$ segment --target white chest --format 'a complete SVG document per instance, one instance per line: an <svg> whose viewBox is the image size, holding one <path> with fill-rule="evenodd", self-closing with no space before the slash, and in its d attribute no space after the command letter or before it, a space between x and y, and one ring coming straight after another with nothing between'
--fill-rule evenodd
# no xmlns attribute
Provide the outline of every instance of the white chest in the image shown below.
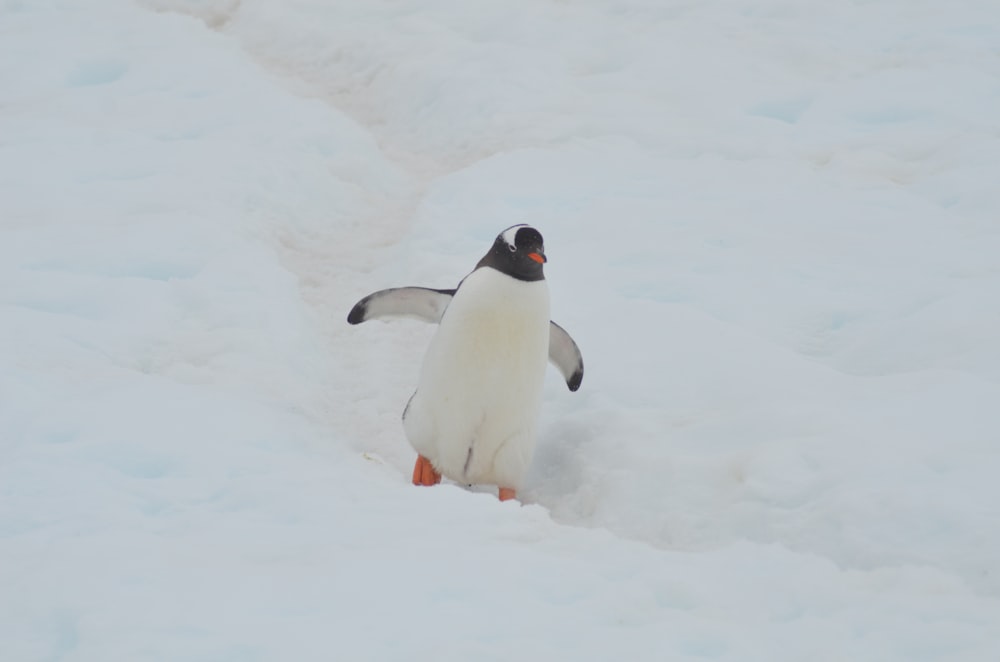
<svg viewBox="0 0 1000 662"><path fill-rule="evenodd" d="M484 397L512 397L511 391L527 390L526 397L532 397L541 386L548 355L549 327L549 292L545 281L523 282L487 268L476 270L465 279L445 313L425 357L420 386L466 400ZM463 392L468 393L469 398L461 397Z"/></svg>

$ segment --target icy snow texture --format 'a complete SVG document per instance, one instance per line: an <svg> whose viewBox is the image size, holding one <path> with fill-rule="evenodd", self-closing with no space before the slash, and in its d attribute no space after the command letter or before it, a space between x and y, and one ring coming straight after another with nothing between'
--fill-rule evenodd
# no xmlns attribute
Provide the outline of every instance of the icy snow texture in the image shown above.
<svg viewBox="0 0 1000 662"><path fill-rule="evenodd" d="M449 659L990 660L1000 659L1000 17L994 2L790 2L385 2L127 0L7 0L0 13L0 660L212 660ZM420 490L407 484L413 457L398 422L432 328L409 322L348 327L344 318L354 301L373 290L405 284L453 288L502 228L524 221L545 233L554 316L582 345L588 370L581 392L570 394L554 370L547 381L539 451L519 506L455 485Z"/></svg>

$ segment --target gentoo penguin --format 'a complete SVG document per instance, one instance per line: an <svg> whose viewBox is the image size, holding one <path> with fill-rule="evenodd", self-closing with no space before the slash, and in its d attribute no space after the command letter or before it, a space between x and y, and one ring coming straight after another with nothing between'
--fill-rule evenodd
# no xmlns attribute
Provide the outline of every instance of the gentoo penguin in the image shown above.
<svg viewBox="0 0 1000 662"><path fill-rule="evenodd" d="M418 384L403 413L404 432L418 455L412 479L416 485L436 485L443 475L459 483L497 485L501 501L515 498L533 454L547 358L559 369L571 391L577 391L583 378L583 362L579 348L567 332L549 319L549 294L542 267L547 262L541 232L523 223L503 230L473 271L452 290L406 287L378 291L360 300L349 313L348 322L354 325L372 319L408 317L439 324L423 360Z"/></svg>

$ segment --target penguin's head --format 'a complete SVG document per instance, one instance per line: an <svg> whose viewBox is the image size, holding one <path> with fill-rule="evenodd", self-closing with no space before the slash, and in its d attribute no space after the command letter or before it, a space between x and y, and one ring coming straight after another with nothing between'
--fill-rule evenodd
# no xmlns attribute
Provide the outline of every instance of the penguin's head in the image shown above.
<svg viewBox="0 0 1000 662"><path fill-rule="evenodd" d="M547 259L545 255L542 235L537 229L525 224L508 227L499 234L490 250L477 264L477 268L485 266L493 268L507 275L523 281L536 281L544 279L543 266Z"/></svg>

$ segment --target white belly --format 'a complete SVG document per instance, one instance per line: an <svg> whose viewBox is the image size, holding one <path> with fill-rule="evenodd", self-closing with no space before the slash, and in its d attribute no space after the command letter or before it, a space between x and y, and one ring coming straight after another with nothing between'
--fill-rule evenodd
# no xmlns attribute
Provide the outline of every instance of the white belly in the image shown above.
<svg viewBox="0 0 1000 662"><path fill-rule="evenodd" d="M431 461L439 472L457 482L491 484L518 489L532 455L548 353L549 333L549 299L546 281L522 282L488 268L480 268L466 278L450 304L429 347L422 366L418 387L404 414L404 428L412 446Z"/></svg>

